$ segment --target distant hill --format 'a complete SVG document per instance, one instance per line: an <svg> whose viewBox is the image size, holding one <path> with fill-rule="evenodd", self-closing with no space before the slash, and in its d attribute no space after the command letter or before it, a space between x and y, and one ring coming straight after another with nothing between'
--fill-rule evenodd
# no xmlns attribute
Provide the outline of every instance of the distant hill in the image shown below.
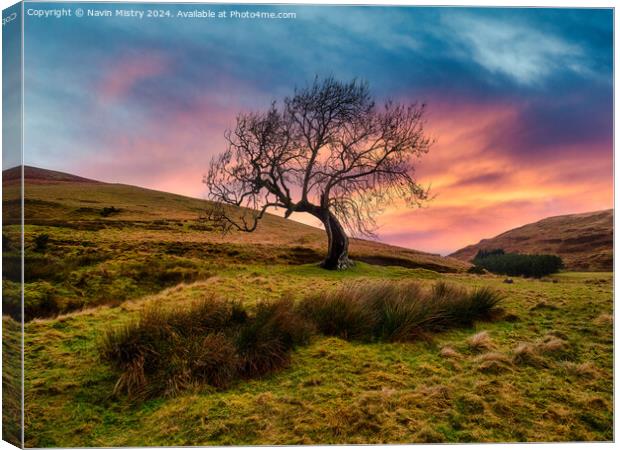
<svg viewBox="0 0 620 450"><path fill-rule="evenodd" d="M62 172L38 168L26 165L24 168L24 178L28 180L31 183L50 183L59 182L82 183L101 183L101 182L77 176ZM21 167L17 166L3 171L2 179L4 183L10 183L19 179L21 175Z"/></svg>
<svg viewBox="0 0 620 450"><path fill-rule="evenodd" d="M248 249L244 262L263 257L267 259L284 252L294 256L296 262L318 262L324 255L326 244L326 236L323 230L271 214L266 215L254 233L235 232L225 236L211 226L198 219L204 215L208 205L208 201L128 185L100 182L69 174L26 166L24 170L26 180L25 219L27 225L55 226L80 230L116 229L123 230L123 238L126 242L143 239L145 230L160 231L157 238L178 243L182 238L184 247L206 248L210 245L232 244ZM400 266L411 268L423 268L440 272L458 272L466 270L470 264L461 260L361 239L351 239L350 252L352 258L372 264ZM19 208L11 208L12 203L19 204L19 192L17 184L9 182L18 178L17 168L3 171L4 197L4 223L9 224L18 220ZM105 208L116 207L115 212L109 216L101 213ZM174 230L185 230L184 234Z"/></svg>
<svg viewBox="0 0 620 450"><path fill-rule="evenodd" d="M550 217L537 222L525 225L503 233L491 239L483 239L479 243L465 247L449 255L464 261L471 261L480 249L488 250L500 248L508 252L556 254L560 256L568 269L575 270L600 271L613 271L613 209L586 213Z"/></svg>

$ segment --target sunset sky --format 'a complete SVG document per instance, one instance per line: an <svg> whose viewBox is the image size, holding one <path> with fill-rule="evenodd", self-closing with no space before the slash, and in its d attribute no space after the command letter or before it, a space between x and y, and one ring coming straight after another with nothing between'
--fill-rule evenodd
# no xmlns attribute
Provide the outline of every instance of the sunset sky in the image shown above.
<svg viewBox="0 0 620 450"><path fill-rule="evenodd" d="M238 112L262 109L320 75L346 80L358 77L367 80L377 100L426 101L429 109L427 129L437 142L418 164L416 175L423 185L431 185L435 198L423 209L406 209L396 205L379 218L379 240L442 255L515 227L553 215L613 208L612 38L613 20L612 10L362 7L165 5L156 5L173 13L209 8L213 11L248 10L296 12L296 20L89 17L40 18L25 16L25 163L111 182L120 182L198 197L205 195L201 180L211 156L225 149L224 134ZM29 3L25 9L73 8L77 5ZM120 4L80 4L81 8L118 9ZM150 9L142 3L133 9Z"/></svg>

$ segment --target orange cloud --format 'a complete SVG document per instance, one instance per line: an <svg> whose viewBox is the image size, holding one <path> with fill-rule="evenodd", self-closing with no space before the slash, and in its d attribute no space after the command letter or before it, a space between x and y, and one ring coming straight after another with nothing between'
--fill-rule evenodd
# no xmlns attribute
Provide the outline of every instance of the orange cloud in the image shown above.
<svg viewBox="0 0 620 450"><path fill-rule="evenodd" d="M414 248L445 254L484 238L489 238L508 230L549 216L590 211L613 207L613 176L611 167L612 151L604 146L583 148L578 146L557 148L556 158L535 160L488 146L488 130L507 123L514 119L516 112L513 108L499 106L473 110L465 106L452 111L444 118L436 114L431 132L440 138L418 168L419 181L423 184L432 184L435 197L424 209L408 210L398 204L387 210L379 219L379 236L382 241Z"/></svg>

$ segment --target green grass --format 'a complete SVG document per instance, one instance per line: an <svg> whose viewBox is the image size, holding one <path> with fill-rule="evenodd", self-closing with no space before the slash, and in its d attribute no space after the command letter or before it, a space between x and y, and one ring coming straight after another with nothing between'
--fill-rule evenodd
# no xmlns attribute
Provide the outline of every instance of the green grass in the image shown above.
<svg viewBox="0 0 620 450"><path fill-rule="evenodd" d="M2 411L3 439L17 446L21 446L22 394L21 359L21 324L8 317L3 317L2 330L2 363L3 367L2 376L2 393L3 397L2 406Z"/></svg>
<svg viewBox="0 0 620 450"><path fill-rule="evenodd" d="M147 301L180 304L200 298L209 292L226 294L239 285L251 304L258 298L271 299L288 290L302 293L335 283L318 276L302 276L286 266L223 272L216 279L176 287L144 300L65 316L54 320L39 320L28 323L26 339L27 444L31 446L266 444L333 443L610 440L612 436L612 328L608 316L612 312L611 275L562 274L562 282L554 283L517 279L514 285L504 285L500 278L459 275L444 277L467 286L491 286L507 294L505 309L514 318L436 334L429 342L360 344L333 338L316 338L309 346L292 352L290 367L260 379L237 382L222 392L206 386L173 399L149 401L137 406L128 399L111 397L116 377L114 372L98 360L97 340L110 325L119 324L138 313ZM511 362L520 343L540 344L551 336L563 342L562 352L542 354L547 362L544 368ZM488 331L494 349L480 353L472 349L467 341L475 332ZM506 361L489 368L483 364L503 356ZM445 346L453 349L456 356L441 356ZM263 284L253 283L267 272L271 278ZM603 277L605 285L593 285L587 281Z"/></svg>
<svg viewBox="0 0 620 450"><path fill-rule="evenodd" d="M148 195L131 187L93 188L85 194L77 187L41 184L28 190L37 219L26 223L26 256L49 258L60 273L41 266L39 276L26 284L27 301L66 307L62 315L31 320L25 324L26 446L35 447L254 444L298 444L613 440L613 302L611 273L561 273L542 280L514 279L514 284L503 284L504 276L440 273L427 269L441 260L412 252L403 253L417 268L372 265L358 262L351 271L326 272L317 267L324 239L299 224L284 229L282 219L270 218L256 234L221 237L197 221L201 202L151 191ZM261 302L288 296L295 301L348 283L381 280L416 281L428 287L441 280L470 289L488 287L505 294L503 319L429 334L424 340L403 343L351 342L334 337L315 336L308 345L292 350L289 365L255 379L236 379L225 390L202 385L186 389L173 398L159 397L139 403L126 396L113 394L119 373L99 358L98 346L105 331L135 319L151 304L180 308L212 295L239 301L252 310ZM394 255L395 249L354 242L353 257L367 253ZM102 218L100 208L114 206L122 211ZM11 224L2 230L11 241L17 238L17 231ZM37 235L49 235L44 248L35 251ZM9 292L17 292L11 281L3 281Z"/></svg>

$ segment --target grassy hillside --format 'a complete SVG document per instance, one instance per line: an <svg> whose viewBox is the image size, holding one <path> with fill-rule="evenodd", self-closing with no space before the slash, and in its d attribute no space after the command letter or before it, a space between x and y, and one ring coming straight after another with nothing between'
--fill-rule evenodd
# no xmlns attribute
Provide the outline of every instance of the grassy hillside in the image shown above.
<svg viewBox="0 0 620 450"><path fill-rule="evenodd" d="M206 279L225 266L253 263L274 264L318 263L323 258L326 246L326 236L323 230L273 215L267 215L254 233L234 232L225 236L211 224L200 219L208 206L206 201L126 185L103 183L53 171L25 167L25 276L26 318L41 317L104 303L114 304L127 299L154 293L178 283ZM353 259L378 265L394 265L445 272L463 271L470 265L462 261L370 241L352 239L350 252ZM19 202L19 186L10 172L4 182L5 202L3 235L9 249L3 257L15 271L7 270L8 279L3 282L5 297L5 311L19 311L18 283L20 279L19 264L10 264L19 261L20 255L9 250L18 248L19 237L18 228L19 208L10 208Z"/></svg>
<svg viewBox="0 0 620 450"><path fill-rule="evenodd" d="M322 257L326 244L325 234L322 230L274 215L268 214L254 233L238 232L223 236L209 224L199 220L204 214L207 205L206 201L127 185L104 183L58 172L26 167L25 211L26 223L30 230L46 226L58 228L66 227L80 231L96 231L127 230L130 235L126 239L141 238L135 235L135 230L161 231L159 238L169 235L166 241L179 241L198 244L229 244L234 245L259 244L264 247L275 247L295 253L305 254L306 262L313 262ZM459 260L360 239L351 239L351 255L358 260L372 259L372 264L427 268L443 272L454 272L466 269L470 265ZM105 207L113 207L119 210L103 218L101 213ZM18 189L10 180L4 188L10 192ZM16 218L4 217L9 220Z"/></svg>
<svg viewBox="0 0 620 450"><path fill-rule="evenodd" d="M567 215L552 217L508 231L490 239L483 239L477 244L468 246L455 252L449 256L466 261L471 261L479 250L490 250L500 248L507 252L555 254L561 257L569 270L606 271L613 271L613 209L588 213Z"/></svg>
<svg viewBox="0 0 620 450"><path fill-rule="evenodd" d="M367 443L547 441L611 440L613 436L613 349L611 274L564 274L552 278L558 283L520 280L511 285L502 284L502 278L441 274L420 270L359 264L353 271L327 274L313 266L253 265L223 270L208 280L180 285L137 301L26 323L26 446L78 446ZM508 294L506 319L433 335L431 339L410 343L356 343L328 337L316 337L309 346L294 351L289 367L257 380L239 381L223 391L203 386L173 398L159 398L137 404L124 397L111 395L118 375L98 359L97 346L104 331L127 322L150 302L185 304L213 292L245 302L277 298L286 291L296 298L353 279L441 279L469 286L491 286Z"/></svg>
<svg viewBox="0 0 620 450"><path fill-rule="evenodd" d="M514 284L502 284L503 277L466 274L467 263L365 241L354 240L352 255L360 261L351 271L331 272L318 268L324 245L323 231L270 215L256 233L222 236L198 218L206 205L199 200L134 187L80 180L56 180L28 184L26 203L26 300L36 318L25 323L26 446L76 446L466 442L611 440L613 436L613 306L611 273L564 273L541 280L515 279ZM297 301L355 281L417 281L426 286L441 280L468 288L489 287L506 295L500 319L430 334L408 343L358 342L315 334L308 345L294 350L287 366L254 380L239 379L224 390L200 384L173 397L156 397L140 403L113 391L120 374L100 358L98 350L105 332L123 326L154 305L184 306L213 295L253 308L260 302L286 297ZM8 257L19 234L8 216L3 231ZM16 288L15 279L2 281L5 308ZM18 193L8 182L5 200ZM11 330L12 319L4 317L4 330Z"/></svg>

